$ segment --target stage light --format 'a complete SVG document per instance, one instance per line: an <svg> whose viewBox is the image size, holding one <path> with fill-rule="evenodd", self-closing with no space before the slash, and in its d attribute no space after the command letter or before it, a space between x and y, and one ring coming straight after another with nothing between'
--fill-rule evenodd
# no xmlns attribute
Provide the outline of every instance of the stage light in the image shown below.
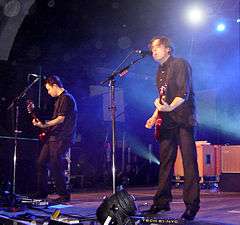
<svg viewBox="0 0 240 225"><path fill-rule="evenodd" d="M192 24L198 24L203 23L204 18L204 14L202 9L195 7L193 8L189 8L187 13L187 17L188 21Z"/></svg>
<svg viewBox="0 0 240 225"><path fill-rule="evenodd" d="M148 148L144 145L140 139L135 136L131 135L129 135L128 138L129 142L133 146L131 149L132 152L140 157L141 157L149 161L150 162L156 163L158 165L160 164L159 160L156 157L149 148Z"/></svg>
<svg viewBox="0 0 240 225"><path fill-rule="evenodd" d="M240 23L240 18L239 18L235 21L238 23Z"/></svg>
<svg viewBox="0 0 240 225"><path fill-rule="evenodd" d="M216 26L216 30L220 32L224 31L226 27L225 24L221 23Z"/></svg>
<svg viewBox="0 0 240 225"><path fill-rule="evenodd" d="M109 197L104 199L100 206L98 208L96 212L96 215L99 222L103 225L110 225L108 224L115 225L122 225L120 224L128 225L132 224L132 221L130 217L135 215L136 209L136 208L133 196L128 194L126 190L121 190Z"/></svg>

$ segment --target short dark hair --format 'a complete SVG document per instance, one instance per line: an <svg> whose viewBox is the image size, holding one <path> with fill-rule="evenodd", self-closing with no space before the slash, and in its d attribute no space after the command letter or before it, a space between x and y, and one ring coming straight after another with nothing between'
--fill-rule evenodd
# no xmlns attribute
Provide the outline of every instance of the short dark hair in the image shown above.
<svg viewBox="0 0 240 225"><path fill-rule="evenodd" d="M61 80L58 76L54 75L50 75L52 76L49 76L46 78L44 83L46 84L44 85L49 84L51 86L53 86L55 84L61 88L63 88L63 85Z"/></svg>
<svg viewBox="0 0 240 225"><path fill-rule="evenodd" d="M148 46L151 51L152 49L152 43L157 40L158 40L159 45L162 45L166 47L167 48L169 48L170 52L169 50L170 55L173 51L173 49L170 39L165 36L156 36L154 37L150 40L150 41Z"/></svg>

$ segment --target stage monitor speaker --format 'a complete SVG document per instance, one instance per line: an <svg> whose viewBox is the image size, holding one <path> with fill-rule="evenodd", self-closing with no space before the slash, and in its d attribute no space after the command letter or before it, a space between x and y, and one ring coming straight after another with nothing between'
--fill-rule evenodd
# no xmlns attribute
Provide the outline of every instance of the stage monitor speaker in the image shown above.
<svg viewBox="0 0 240 225"><path fill-rule="evenodd" d="M106 225L110 224L113 225L125 225L132 224L132 219L131 221L130 216L134 216L136 211L136 208L133 196L128 194L126 190L122 190L117 192L111 196L107 198L105 198L99 207L96 212L97 218L100 223Z"/></svg>
<svg viewBox="0 0 240 225"><path fill-rule="evenodd" d="M219 187L221 191L230 192L240 192L240 173L222 173L220 176L220 178Z"/></svg>

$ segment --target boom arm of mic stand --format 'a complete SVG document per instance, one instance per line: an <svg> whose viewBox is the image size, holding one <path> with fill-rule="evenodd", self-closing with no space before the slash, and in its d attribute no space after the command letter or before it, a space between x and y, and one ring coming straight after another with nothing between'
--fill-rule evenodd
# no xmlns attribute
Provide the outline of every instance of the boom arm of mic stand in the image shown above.
<svg viewBox="0 0 240 225"><path fill-rule="evenodd" d="M33 85L40 79L42 78L38 77L37 78L33 80L33 82L29 85L16 97L14 99L8 107L7 110L9 110L14 106L15 102L19 101L21 98L25 96L28 91L29 90L30 90Z"/></svg>
<svg viewBox="0 0 240 225"><path fill-rule="evenodd" d="M135 64L139 61L145 57L146 56L140 56L142 57L138 58L135 60L131 62L130 63L130 64L123 68L119 70L114 72L109 76L108 75L107 79L99 83L101 84L105 84L105 83L110 81L114 79L117 75L122 73L123 71L128 70L131 66Z"/></svg>

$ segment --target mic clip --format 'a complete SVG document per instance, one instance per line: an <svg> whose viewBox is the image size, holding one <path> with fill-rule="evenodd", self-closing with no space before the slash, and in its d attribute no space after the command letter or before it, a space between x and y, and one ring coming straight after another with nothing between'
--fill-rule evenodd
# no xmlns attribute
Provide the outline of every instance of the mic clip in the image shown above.
<svg viewBox="0 0 240 225"><path fill-rule="evenodd" d="M152 52L148 50L141 50L138 49L134 51L139 54L143 57L147 56L148 55L152 55Z"/></svg>

